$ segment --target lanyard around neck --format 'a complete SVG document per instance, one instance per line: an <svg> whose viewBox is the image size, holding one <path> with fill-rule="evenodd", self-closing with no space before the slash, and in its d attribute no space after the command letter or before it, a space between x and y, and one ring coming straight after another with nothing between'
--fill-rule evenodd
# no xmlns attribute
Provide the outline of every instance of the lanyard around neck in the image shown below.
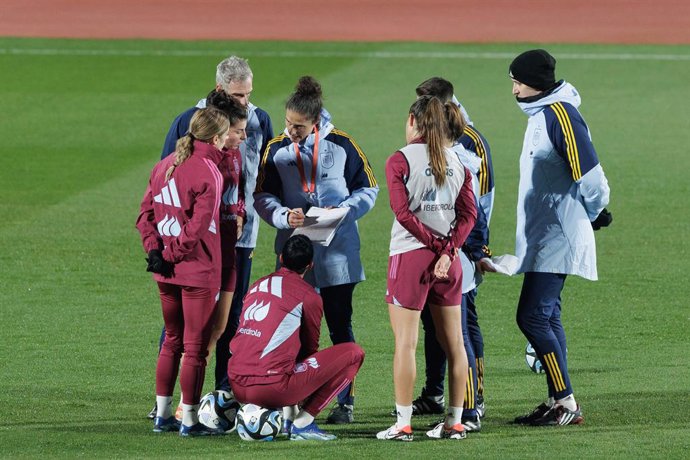
<svg viewBox="0 0 690 460"><path fill-rule="evenodd" d="M316 173L318 162L318 155L319 135L318 128L315 126L314 132L315 138L313 150L313 155L311 175L311 183L307 185L305 171L299 148L299 144L296 142L293 143L295 152L298 169L302 184L303 191L306 193L314 193L315 189Z"/></svg>

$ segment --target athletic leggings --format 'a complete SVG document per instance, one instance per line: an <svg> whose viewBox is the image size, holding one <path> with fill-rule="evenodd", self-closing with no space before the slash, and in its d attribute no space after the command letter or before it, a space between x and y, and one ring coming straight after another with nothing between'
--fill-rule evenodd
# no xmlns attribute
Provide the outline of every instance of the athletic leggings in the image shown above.
<svg viewBox="0 0 690 460"><path fill-rule="evenodd" d="M182 354L184 352L185 356L180 374L180 385L183 395L183 403L191 405L198 404L204 381L206 363L207 349L213 324L212 320L216 305L216 291L206 288L188 287L158 282L165 326L165 338L158 359L156 374L156 394L160 396L172 396Z"/></svg>

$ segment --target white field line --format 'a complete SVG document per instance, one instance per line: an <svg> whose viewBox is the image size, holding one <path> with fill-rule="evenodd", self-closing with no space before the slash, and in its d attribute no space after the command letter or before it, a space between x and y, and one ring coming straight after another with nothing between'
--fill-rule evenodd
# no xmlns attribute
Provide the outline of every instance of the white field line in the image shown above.
<svg viewBox="0 0 690 460"><path fill-rule="evenodd" d="M270 51L235 50L231 53L246 57L307 58L341 58L386 59L464 59L505 60L514 58L515 53L483 52L455 52L451 51L441 52L380 51ZM164 57L227 56L229 51L213 50L135 50L101 49L15 48L0 48L0 55L32 55L55 56L114 56L137 57ZM558 59L573 60L608 60L631 61L690 61L690 54L657 54L635 53L557 53Z"/></svg>

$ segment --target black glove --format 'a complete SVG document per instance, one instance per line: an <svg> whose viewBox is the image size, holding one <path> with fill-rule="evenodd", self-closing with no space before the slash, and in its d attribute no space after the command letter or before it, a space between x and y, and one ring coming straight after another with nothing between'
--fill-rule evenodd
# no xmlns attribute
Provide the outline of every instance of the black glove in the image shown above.
<svg viewBox="0 0 690 460"><path fill-rule="evenodd" d="M603 227L607 227L611 224L613 219L611 214L605 207L593 222L591 222L593 230L597 231L598 230Z"/></svg>
<svg viewBox="0 0 690 460"><path fill-rule="evenodd" d="M165 277L169 277L172 273L173 265L165 260L162 255L161 251L156 249L149 251L148 256L146 260L148 264L147 271L163 275Z"/></svg>

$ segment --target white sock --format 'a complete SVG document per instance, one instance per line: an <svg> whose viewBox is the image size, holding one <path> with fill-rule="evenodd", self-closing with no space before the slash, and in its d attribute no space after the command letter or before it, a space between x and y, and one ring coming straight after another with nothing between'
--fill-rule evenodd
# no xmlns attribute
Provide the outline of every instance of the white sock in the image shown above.
<svg viewBox="0 0 690 460"><path fill-rule="evenodd" d="M413 410L412 405L407 406L403 406L396 403L396 410L397 418L396 427L400 429L411 425L411 418Z"/></svg>
<svg viewBox="0 0 690 460"><path fill-rule="evenodd" d="M555 398L553 397L548 397L545 403L548 407L553 407L555 403Z"/></svg>
<svg viewBox="0 0 690 460"><path fill-rule="evenodd" d="M183 411L182 424L186 426L192 426L198 424L198 412L199 404L194 405L182 404Z"/></svg>
<svg viewBox="0 0 690 460"><path fill-rule="evenodd" d="M313 416L304 410L300 410L293 422L293 426L300 429L306 427L314 421L314 416Z"/></svg>
<svg viewBox="0 0 690 460"><path fill-rule="evenodd" d="M170 396L161 396L157 395L156 397L157 413L157 417L161 417L165 419L172 417L172 402L173 398Z"/></svg>
<svg viewBox="0 0 690 460"><path fill-rule="evenodd" d="M556 403L563 406L564 407L571 411L576 411L577 409L577 404L576 402L573 394L570 394L564 398L557 401Z"/></svg>
<svg viewBox="0 0 690 460"><path fill-rule="evenodd" d="M283 421L288 420L293 421L299 412L299 408L297 404L292 406L284 406L283 409Z"/></svg>
<svg viewBox="0 0 690 460"><path fill-rule="evenodd" d="M448 412L446 418L445 425L450 428L456 424L461 423L463 409L462 405L461 407L449 406Z"/></svg>

